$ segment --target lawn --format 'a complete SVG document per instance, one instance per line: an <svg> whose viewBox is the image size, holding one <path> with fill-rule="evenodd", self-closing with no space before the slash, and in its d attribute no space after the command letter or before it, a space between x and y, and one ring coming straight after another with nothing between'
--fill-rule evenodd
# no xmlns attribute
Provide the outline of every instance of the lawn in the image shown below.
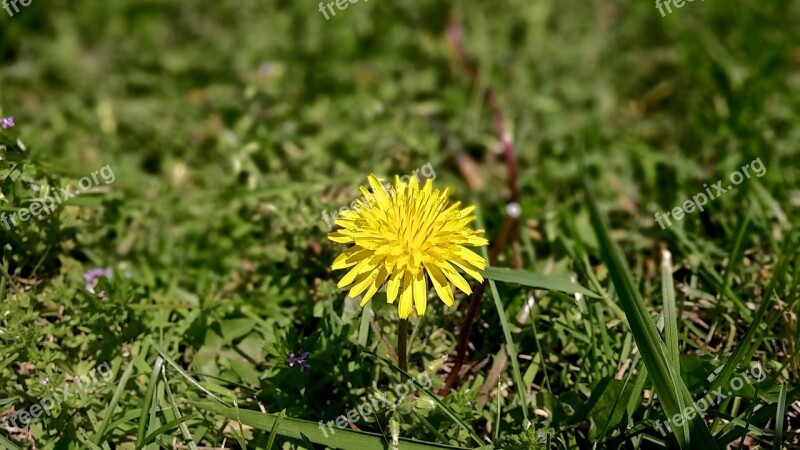
<svg viewBox="0 0 800 450"><path fill-rule="evenodd" d="M340 0L326 3L280 0L108 0L101 2L6 0L0 10L0 449L262 449L424 450L489 448L501 450L800 449L800 252L800 3L787 1L506 0L501 2Z"/></svg>

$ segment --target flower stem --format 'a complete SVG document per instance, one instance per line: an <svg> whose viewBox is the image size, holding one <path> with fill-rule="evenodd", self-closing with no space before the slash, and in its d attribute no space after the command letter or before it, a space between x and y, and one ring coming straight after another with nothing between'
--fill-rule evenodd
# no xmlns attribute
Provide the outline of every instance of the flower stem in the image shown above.
<svg viewBox="0 0 800 450"><path fill-rule="evenodd" d="M399 325L398 348L399 366L401 370L408 371L408 351L407 349L409 324L407 319L400 319Z"/></svg>

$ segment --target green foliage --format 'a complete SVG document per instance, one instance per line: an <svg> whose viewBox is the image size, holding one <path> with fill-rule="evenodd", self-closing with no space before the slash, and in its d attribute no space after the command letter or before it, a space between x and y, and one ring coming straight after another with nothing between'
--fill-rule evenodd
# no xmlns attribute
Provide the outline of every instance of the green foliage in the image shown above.
<svg viewBox="0 0 800 450"><path fill-rule="evenodd" d="M549 448L549 436L547 431L538 431L532 427L519 434L513 435L508 435L504 436L495 443L493 448L497 450L545 450Z"/></svg>
<svg viewBox="0 0 800 450"><path fill-rule="evenodd" d="M288 449L295 447L389 448L395 430L402 450L469 447L638 449L691 447L690 433L662 436L654 424L757 362L767 373L693 422L694 430L721 446L796 447L799 355L797 233L800 175L800 127L797 64L798 2L695 2L663 19L651 2L557 0L358 2L327 22L314 3L254 0L34 2L12 18L0 13L0 117L14 116L16 127L0 130L0 213L10 214L110 163L117 178L59 206L51 214L0 230L0 424L104 361L113 367L113 380L92 386L24 427L0 426L0 447L45 449L227 448ZM380 292L365 310L338 290L329 266L342 247L328 241L324 216L362 196L357 189L371 172L387 178L432 163L437 187L450 186L454 198L477 206L493 244L507 215L507 172L491 111L483 101L482 87L490 86L515 143L521 217L491 269L458 380L447 395L440 395L454 359L470 297L460 296L454 309L432 301L424 318L411 322L409 376L429 372L434 384L341 429L334 422L379 392L391 392L408 378L373 355L390 360L397 343L396 307ZM663 230L653 219L758 157L767 173L750 179ZM462 25L465 52L477 63L481 84L476 87L450 46L451 20ZM88 291L83 275L95 267L113 270L95 288L105 299ZM290 353L307 350L309 369L288 366ZM318 421L332 422L336 435L324 436ZM672 253L672 266L661 266L664 249ZM588 175L595 202L582 189Z"/></svg>

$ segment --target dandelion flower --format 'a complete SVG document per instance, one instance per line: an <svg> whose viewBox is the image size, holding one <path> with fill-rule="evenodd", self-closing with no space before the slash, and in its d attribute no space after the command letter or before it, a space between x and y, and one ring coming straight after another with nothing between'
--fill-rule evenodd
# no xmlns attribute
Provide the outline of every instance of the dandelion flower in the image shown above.
<svg viewBox="0 0 800 450"><path fill-rule="evenodd" d="M367 178L373 194L364 187L359 188L369 203L359 199L355 210L345 211L337 222L343 228L330 234L328 238L334 242L353 245L336 259L332 265L333 270L351 268L338 284L339 289L351 285L349 296L354 297L363 294L361 305L365 305L386 282L387 301L391 304L399 297L398 310L401 319L408 319L414 306L418 315L424 315L427 304L428 283L432 284L437 294L447 306L454 305L454 295L450 283L468 295L472 289L458 270L483 283L480 271L486 268L486 260L464 246L483 246L489 243L481 236L485 230L472 231L467 225L475 219L473 206L460 210L460 202L450 205L448 201L449 190L433 190L431 179L421 188L414 176L407 185L396 178L394 189L388 193L375 176L371 175Z"/></svg>

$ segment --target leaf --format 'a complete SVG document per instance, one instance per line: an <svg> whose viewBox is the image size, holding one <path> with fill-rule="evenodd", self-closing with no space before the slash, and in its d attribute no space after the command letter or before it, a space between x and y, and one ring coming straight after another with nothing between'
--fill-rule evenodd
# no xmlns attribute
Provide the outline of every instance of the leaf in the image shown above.
<svg viewBox="0 0 800 450"><path fill-rule="evenodd" d="M154 365L143 402L143 406L140 415L139 425L137 435L137 443L140 443L144 441L148 423L148 418L153 402L154 395L156 387L158 384L158 378L163 368L164 358L158 357Z"/></svg>
<svg viewBox="0 0 800 450"><path fill-rule="evenodd" d="M280 425L286 416L286 411L284 408L278 415L271 428L266 450L271 450L273 446L275 439L277 435L276 430L279 429Z"/></svg>
<svg viewBox="0 0 800 450"><path fill-rule="evenodd" d="M574 283L567 278L561 277L537 274L528 271L508 269L509 268L487 267L482 273L487 279L491 280L518 284L531 287L574 294L578 293L588 297L596 298L600 298L599 295L580 285Z"/></svg>
<svg viewBox="0 0 800 450"><path fill-rule="evenodd" d="M352 431L344 429L335 429L332 434L323 434L323 427L318 423L285 417L275 431L278 435L296 439L303 439L304 435L310 442L344 450L386 450L386 443L383 436L378 434ZM189 401L198 408L221 415L229 419L234 419L238 417L241 423L263 431L271 431L278 416L249 410L238 410L207 401ZM456 447L409 439L401 439L399 447L403 450L432 450L441 449L462 450Z"/></svg>
<svg viewBox="0 0 800 450"><path fill-rule="evenodd" d="M677 369L667 354L664 344L639 292L635 287L633 277L621 251L611 237L605 217L601 214L587 181L586 188L592 223L599 242L602 258L608 267L610 276L615 287L633 335L651 379L655 390L667 416L672 417L681 413L685 407L693 404L693 400ZM673 426L672 430L676 437L681 448L688 449L702 448L707 449L714 449L718 448L702 418L696 415L688 423L684 422L683 427Z"/></svg>

